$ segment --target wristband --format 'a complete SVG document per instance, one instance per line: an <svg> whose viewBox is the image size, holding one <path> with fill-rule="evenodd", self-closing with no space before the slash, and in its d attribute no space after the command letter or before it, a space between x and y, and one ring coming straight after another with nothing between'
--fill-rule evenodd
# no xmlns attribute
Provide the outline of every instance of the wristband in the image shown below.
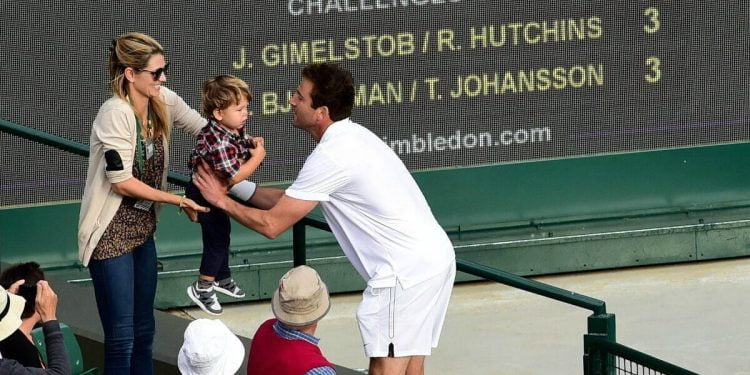
<svg viewBox="0 0 750 375"><path fill-rule="evenodd" d="M249 201L254 194L257 188L256 183L244 180L236 184L231 187L229 194L238 199L244 202Z"/></svg>
<svg viewBox="0 0 750 375"><path fill-rule="evenodd" d="M186 197L185 196L181 196L178 205L178 214L182 214L183 210L183 203Z"/></svg>

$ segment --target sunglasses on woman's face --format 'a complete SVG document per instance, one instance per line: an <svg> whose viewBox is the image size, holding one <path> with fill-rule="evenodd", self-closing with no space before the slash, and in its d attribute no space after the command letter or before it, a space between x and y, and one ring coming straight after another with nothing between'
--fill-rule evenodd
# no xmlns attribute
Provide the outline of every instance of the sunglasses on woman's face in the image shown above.
<svg viewBox="0 0 750 375"><path fill-rule="evenodd" d="M146 72L150 73L153 77L153 81L158 81L162 74L165 74L169 66L169 62L162 68L160 68L153 71L145 69L140 69L137 71L142 72Z"/></svg>

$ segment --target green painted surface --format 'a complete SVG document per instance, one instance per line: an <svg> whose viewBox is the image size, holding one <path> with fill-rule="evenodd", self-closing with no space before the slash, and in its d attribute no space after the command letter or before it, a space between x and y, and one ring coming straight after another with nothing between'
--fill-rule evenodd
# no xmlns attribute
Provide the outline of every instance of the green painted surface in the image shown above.
<svg viewBox="0 0 750 375"><path fill-rule="evenodd" d="M641 212L683 211L697 208L722 207L750 202L750 174L746 173L750 161L750 143L739 144L545 161L415 173L415 177L427 196L436 215L444 227L506 224L535 222L566 221L577 218L620 216Z"/></svg>
<svg viewBox="0 0 750 375"><path fill-rule="evenodd" d="M700 260L750 255L750 212L750 175L742 172L750 160L750 143L717 146L468 168L417 172L415 176L438 219L454 241L458 256L522 275L542 274ZM76 236L79 204L74 203L29 207L9 207L0 210L0 260L10 263L34 259L66 278L86 280L89 272L77 263ZM161 308L189 304L184 289L197 275L201 252L200 229L168 205L162 213L157 234L160 274L157 305ZM292 264L291 231L273 242L235 223L233 227L231 262L233 274L248 291L247 300L268 299L279 278ZM364 284L343 256L330 233L308 228L308 260L318 268L333 292L360 291ZM459 273L458 280L472 280L470 276Z"/></svg>

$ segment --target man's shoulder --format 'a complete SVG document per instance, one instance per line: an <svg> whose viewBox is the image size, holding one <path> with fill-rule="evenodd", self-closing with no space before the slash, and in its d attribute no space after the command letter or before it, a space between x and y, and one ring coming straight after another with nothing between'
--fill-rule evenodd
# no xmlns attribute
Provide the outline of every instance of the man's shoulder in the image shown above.
<svg viewBox="0 0 750 375"><path fill-rule="evenodd" d="M370 142L378 141L382 142L378 136L366 127L352 121L342 121L335 126L329 129L323 141L316 146L316 150L350 150L360 148L362 144Z"/></svg>
<svg viewBox="0 0 750 375"><path fill-rule="evenodd" d="M307 156L303 165L303 169L307 169L312 168L316 170L323 168L330 170L345 168L351 159L351 153L346 150L346 148L340 147L332 143L327 144L318 144L313 151Z"/></svg>

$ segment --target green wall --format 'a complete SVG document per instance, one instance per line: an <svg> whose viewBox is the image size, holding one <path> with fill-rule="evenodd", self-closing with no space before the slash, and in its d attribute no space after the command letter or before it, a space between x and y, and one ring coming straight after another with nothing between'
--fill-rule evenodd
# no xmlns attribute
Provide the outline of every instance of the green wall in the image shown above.
<svg viewBox="0 0 750 375"><path fill-rule="evenodd" d="M743 205L750 202L750 174L746 173L750 161L750 143L728 145L556 160L416 173L417 180L428 196L434 212L445 227L493 224L502 225L527 222L567 221L584 218L596 218L659 212L664 212Z"/></svg>
<svg viewBox="0 0 750 375"><path fill-rule="evenodd" d="M750 255L750 241L745 218L750 217L750 174L744 172L750 162L750 142L724 145L452 169L424 171L414 174L438 219L453 239L459 256L522 274L537 274ZM68 273L68 279L85 279L89 275L77 263L76 237L79 203L63 203L29 207L7 207L0 210L0 261L11 263L33 259L48 267ZM238 277L257 289L249 299L265 299L279 277L291 264L291 237L289 233L274 241L268 240L234 223L231 263ZM165 288L186 283L195 276L200 257L200 229L171 207L164 208L156 236L162 271L160 279ZM358 290L362 285L328 233L309 228L309 259L332 276L332 291ZM165 292L162 307L187 303L183 295L170 300Z"/></svg>

